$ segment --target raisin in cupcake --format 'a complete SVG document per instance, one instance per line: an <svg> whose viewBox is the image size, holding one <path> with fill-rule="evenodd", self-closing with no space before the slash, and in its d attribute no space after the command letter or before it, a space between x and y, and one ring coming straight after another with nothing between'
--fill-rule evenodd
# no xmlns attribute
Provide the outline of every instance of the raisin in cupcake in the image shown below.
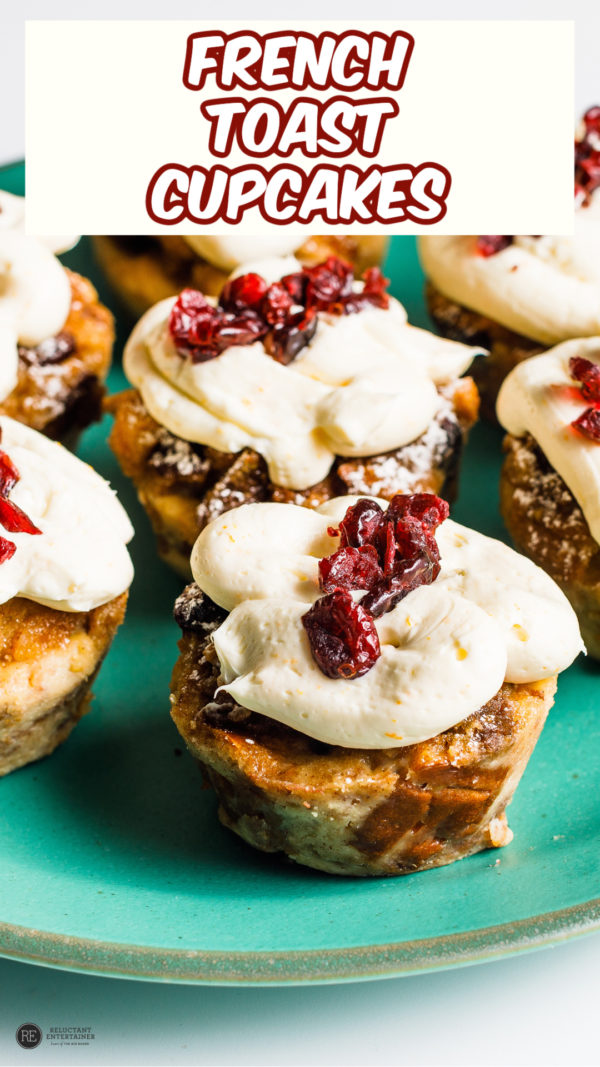
<svg viewBox="0 0 600 1067"><path fill-rule="evenodd" d="M442 335L483 346L491 354L474 362L473 375L481 392L483 413L493 420L496 397L502 381L516 364L549 346L574 337L600 335L600 106L587 111L575 142L575 231L573 236L435 236L419 238L420 259L429 282L426 293L430 312Z"/></svg>
<svg viewBox="0 0 600 1067"><path fill-rule="evenodd" d="M485 848L507 844L513 838L504 815L552 704L558 672L567 667L582 648L576 617L564 595L544 572L503 544L448 520L448 504L431 494L395 496L391 502L335 498L313 512L290 504L252 504L216 519L200 534L191 559L194 580L177 602L175 614L183 632L172 684L172 715L180 733L218 795L220 820L252 845L266 852L281 852L297 862L329 872L348 875L398 875L442 865Z"/></svg>
<svg viewBox="0 0 600 1067"><path fill-rule="evenodd" d="M20 423L3 416L0 420L0 690L0 776L50 753L63 741L89 706L90 687L123 617L133 572L126 546L133 533L129 519L105 481L67 450Z"/></svg>
<svg viewBox="0 0 600 1067"><path fill-rule="evenodd" d="M498 400L498 420L509 433L505 440L505 456L501 477L501 511L515 546L547 571L563 589L577 613L588 653L600 659L600 337L565 342L515 368L502 386Z"/></svg>
<svg viewBox="0 0 600 1067"><path fill-rule="evenodd" d="M105 378L109 370L114 336L112 315L98 300L96 290L87 279L66 269L43 242L25 236L16 229L0 229L0 413L20 421L54 439L73 445L82 429L100 417Z"/></svg>
<svg viewBox="0 0 600 1067"><path fill-rule="evenodd" d="M478 395L471 380L458 378L470 365L473 349L408 326L403 305L388 296L379 268L370 268L361 284L353 282L351 266L333 258L320 265L284 276L247 273L227 283L216 305L194 289L160 303L142 317L125 348L124 370L135 390L110 398L115 421L110 441L126 475L132 478L155 529L161 556L188 578L190 552L201 528L213 517L242 503L273 500L315 506L341 493L374 493L387 499L399 491L433 491L450 498L454 494L462 442L477 413Z"/></svg>
<svg viewBox="0 0 600 1067"><path fill-rule="evenodd" d="M93 239L97 256L105 274L127 308L137 316L164 298L176 295L186 287L195 288L210 296L218 296L231 273L247 262L266 257L296 257L296 265L313 266L333 254L351 263L357 278L369 267L381 264L388 246L385 236L312 236L303 241L296 237L281 233L257 238L234 236L198 236L130 237L98 236Z"/></svg>

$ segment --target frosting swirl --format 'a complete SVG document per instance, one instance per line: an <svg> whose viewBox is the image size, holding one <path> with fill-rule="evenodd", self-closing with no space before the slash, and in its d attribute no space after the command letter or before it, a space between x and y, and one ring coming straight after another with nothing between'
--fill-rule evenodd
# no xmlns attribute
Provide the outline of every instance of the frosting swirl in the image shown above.
<svg viewBox="0 0 600 1067"><path fill-rule="evenodd" d="M600 337L567 341L546 352L519 363L508 375L501 388L497 403L498 420L508 432L518 437L528 433L536 440L550 463L562 478L581 507L593 538L600 543L600 445L576 432L570 424L589 406L575 385L569 369L570 357L582 356L594 364L600 364Z"/></svg>
<svg viewBox="0 0 600 1067"><path fill-rule="evenodd" d="M553 344L573 337L600 334L600 189L591 196L590 204L576 207L574 220L575 232L570 236L515 237L510 245L494 255L484 257L477 252L475 236L427 236L419 238L419 253L424 271L433 284L447 297L533 340L546 344Z"/></svg>
<svg viewBox="0 0 600 1067"><path fill-rule="evenodd" d="M25 228L25 198L0 189L0 232L8 229L23 233ZM77 244L80 236L49 236L37 238L55 254L60 254L69 250Z"/></svg>
<svg viewBox="0 0 600 1067"><path fill-rule="evenodd" d="M281 233L261 236L260 238L231 235L211 236L185 236L184 240L195 253L213 265L225 271L229 272L250 260L264 257L268 258L292 255L302 243L302 237Z"/></svg>
<svg viewBox="0 0 600 1067"><path fill-rule="evenodd" d="M236 452L248 446L265 457L273 483L300 490L315 484L327 475L336 456L366 456L396 449L418 438L428 427L443 402L436 388L457 378L468 368L477 349L445 340L408 325L404 307L392 298L388 309L372 308L345 317L319 313L315 336L294 361L285 367L270 358L261 342L230 347L213 360L195 364L178 354L168 330L168 318L175 299L166 299L147 312L137 324L124 350L124 370L131 383L139 389L150 415L177 436L227 452Z"/></svg>
<svg viewBox="0 0 600 1067"><path fill-rule="evenodd" d="M71 303L71 290L67 274L61 264L45 245L14 230L0 230L0 399L4 399L16 386L18 371L18 343L33 346L60 331L68 315Z"/></svg>
<svg viewBox="0 0 600 1067"><path fill-rule="evenodd" d="M37 536L13 532L9 535L16 546L15 554L0 565L0 604L18 595L63 611L89 611L123 593L132 584L133 568L126 546L134 534L126 513L107 483L95 471L64 448L28 427L7 417L0 417L2 445L19 471L20 479L11 492L11 501L18 505L42 532Z"/></svg>
<svg viewBox="0 0 600 1067"><path fill-rule="evenodd" d="M326 743L359 748L400 747L428 739L458 723L487 703L504 682L537 682L567 667L583 648L574 612L558 587L539 567L503 544L446 519L437 532L442 568L437 580L408 594L394 609L375 621L382 654L368 673L356 679L327 678L316 665L301 621L307 605L319 598L318 559L336 548L338 541L327 533L332 522L339 522L355 498L342 497L311 511L291 504L250 504L231 511L210 523L199 536L192 555L192 572L200 588L231 614L213 635L223 677L223 687L237 702Z"/></svg>

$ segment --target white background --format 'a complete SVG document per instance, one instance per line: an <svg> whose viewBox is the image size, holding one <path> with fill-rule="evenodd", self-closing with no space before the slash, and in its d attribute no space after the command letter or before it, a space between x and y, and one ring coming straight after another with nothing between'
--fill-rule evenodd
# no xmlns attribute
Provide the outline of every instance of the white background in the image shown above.
<svg viewBox="0 0 600 1067"><path fill-rule="evenodd" d="M437 974L347 986L295 989L221 989L169 987L64 974L0 960L0 1063L121 1064L194 1064L232 1067L318 1065L479 1065L583 1065L600 1063L599 1011L600 967L600 934L516 959ZM302 13L306 18L392 18L446 18L575 18L577 47L576 101L580 109L600 100L600 6L596 1L516 0L482 4L480 0L411 0L382 2L303 0ZM134 18L143 13L139 0L106 0L82 4L80 0L53 0L51 13L47 2L29 0L3 15L0 37L0 160L9 161L22 157L24 141L22 98L24 18ZM90 1025L97 1031L94 1050L56 1050L53 1059L43 1045L34 1052L20 1052L13 1038L17 1025L34 1020L43 1025ZM281 1L224 0L218 7L222 18L281 18ZM146 0L142 9L145 18L207 17L207 8L193 0ZM64 115L64 138L56 152L76 151L76 135Z"/></svg>

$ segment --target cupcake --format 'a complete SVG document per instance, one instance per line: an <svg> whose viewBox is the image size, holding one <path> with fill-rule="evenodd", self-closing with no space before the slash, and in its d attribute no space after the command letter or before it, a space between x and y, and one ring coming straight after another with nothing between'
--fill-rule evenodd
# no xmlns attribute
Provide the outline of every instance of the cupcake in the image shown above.
<svg viewBox="0 0 600 1067"><path fill-rule="evenodd" d="M429 282L426 293L429 310L442 335L485 347L490 354L474 363L473 374L482 395L482 413L493 420L496 399L501 382L515 365L546 348L573 337L600 335L600 107L592 107L585 115L575 143L575 231L573 236L433 236L419 238L420 259Z"/></svg>
<svg viewBox="0 0 600 1067"><path fill-rule="evenodd" d="M313 236L305 240L281 233L255 238L235 236L190 236L130 237L98 236L93 239L98 260L106 276L128 309L136 316L163 299L176 295L186 287L195 288L210 296L218 296L231 273L248 261L270 257L298 257L294 269L299 269L298 263L312 267L332 254L350 261L358 278L368 267L381 264L388 246L385 236Z"/></svg>
<svg viewBox="0 0 600 1067"><path fill-rule="evenodd" d="M502 515L515 546L547 571L565 592L576 612L589 654L600 659L600 337L565 342L517 366L505 380L498 398L498 420L508 432L500 486Z"/></svg>
<svg viewBox="0 0 600 1067"><path fill-rule="evenodd" d="M100 417L105 378L109 369L114 335L112 314L98 301L97 292L88 280L66 269L43 242L27 237L16 228L7 226L0 231L0 414L7 415L54 439L73 444L81 430Z"/></svg>
<svg viewBox="0 0 600 1067"><path fill-rule="evenodd" d="M174 613L183 633L172 683L172 716L183 739L217 793L221 821L259 850L283 853L300 864L344 875L398 875L441 865L513 838L504 815L552 704L558 675L583 648L575 616L564 595L543 571L505 545L448 520L448 504L431 494L398 495L390 501L336 498L312 511L290 504L262 503L244 506L211 522L199 536L192 557L193 582L177 601Z"/></svg>
<svg viewBox="0 0 600 1067"><path fill-rule="evenodd" d="M90 687L124 615L133 571L126 545L133 533L130 521L105 481L70 452L22 424L0 416L0 646L0 686L2 694L0 713L0 776L48 754L63 741L89 706Z"/></svg>
<svg viewBox="0 0 600 1067"><path fill-rule="evenodd" d="M272 262L234 279L223 288L217 307L196 290L184 290L179 297L162 301L143 316L125 346L124 370L134 389L111 398L109 408L116 416L110 443L126 475L132 478L155 529L160 555L188 578L190 552L201 528L216 515L243 503L272 500L314 506L343 493L374 493L387 499L399 491L432 491L450 498L454 494L462 441L477 415L478 395L471 380L458 378L470 365L474 348L447 341L407 325L405 308L385 292L386 283L377 267L368 270L362 283L353 283L351 266L331 257L324 264L285 275Z"/></svg>

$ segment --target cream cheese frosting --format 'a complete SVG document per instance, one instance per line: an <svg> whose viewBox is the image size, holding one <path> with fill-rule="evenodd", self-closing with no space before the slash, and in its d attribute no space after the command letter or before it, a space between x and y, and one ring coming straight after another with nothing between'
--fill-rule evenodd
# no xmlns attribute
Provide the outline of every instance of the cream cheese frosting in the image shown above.
<svg viewBox="0 0 600 1067"><path fill-rule="evenodd" d="M131 583L134 569L126 546L134 534L126 513L107 483L95 471L64 448L28 427L7 417L0 417L1 446L20 472L20 479L10 493L10 499L21 508L41 531L39 535L0 532L14 542L16 550L12 558L0 564L0 604L20 596L62 611L89 611L123 593Z"/></svg>
<svg viewBox="0 0 600 1067"><path fill-rule="evenodd" d="M579 356L600 365L600 337L567 341L546 352L519 363L510 373L502 385L497 402L498 420L508 432L518 437L528 433L536 440L550 463L566 484L581 508L594 539L600 543L600 445L578 433L571 425L590 405L583 397L569 370L569 359Z"/></svg>
<svg viewBox="0 0 600 1067"><path fill-rule="evenodd" d="M71 303L71 290L67 274L60 263L45 245L14 230L7 229L0 232L0 399L4 399L16 386L18 370L18 343L33 346L60 331L68 315Z"/></svg>
<svg viewBox="0 0 600 1067"><path fill-rule="evenodd" d="M269 357L260 341L248 346L233 346L212 360L195 364L177 352L168 329L168 319L175 300L170 297L149 310L135 327L124 351L124 370L131 383L140 390L147 410L160 424L179 437L229 453L250 447L265 457L271 480L277 485L300 490L315 484L328 474L336 456L365 456L386 452L412 442L427 429L443 402L436 388L454 380L468 368L477 350L409 326L404 306L391 298L388 310L374 308L342 317L320 313L314 338L287 367Z"/></svg>
<svg viewBox="0 0 600 1067"><path fill-rule="evenodd" d="M534 683L565 669L583 648L575 614L557 585L536 565L503 544L447 519L436 532L441 555L441 573L434 583L411 592L387 614L375 620L382 653L370 672L356 679L327 678L315 664L301 618L318 596L318 560L340 545L327 531L357 498L345 497L332 500L314 511L289 504L260 503L242 506L214 520L199 535L191 559L194 580L215 602L231 613L213 636L223 678L222 688L244 707L263 714L326 743L359 748L397 748L428 739L460 722L488 702L505 682Z"/></svg>
<svg viewBox="0 0 600 1067"><path fill-rule="evenodd" d="M210 236L187 236L183 238L195 253L213 265L225 271L230 272L248 261L262 257L269 258L291 255L302 243L302 238L284 233L264 235L259 238L232 235Z"/></svg>
<svg viewBox="0 0 600 1067"><path fill-rule="evenodd" d="M419 238L419 252L424 272L436 288L449 298L533 340L546 344L553 344L574 337L600 334L600 189L592 195L589 205L575 208L574 235L566 236L515 237L513 243L498 253L485 257L477 252L475 236L427 236Z"/></svg>
<svg viewBox="0 0 600 1067"><path fill-rule="evenodd" d="M25 198L0 189L0 232L9 229L24 233L25 229ZM37 238L55 254L60 254L66 252L79 242L79 236L50 236Z"/></svg>

